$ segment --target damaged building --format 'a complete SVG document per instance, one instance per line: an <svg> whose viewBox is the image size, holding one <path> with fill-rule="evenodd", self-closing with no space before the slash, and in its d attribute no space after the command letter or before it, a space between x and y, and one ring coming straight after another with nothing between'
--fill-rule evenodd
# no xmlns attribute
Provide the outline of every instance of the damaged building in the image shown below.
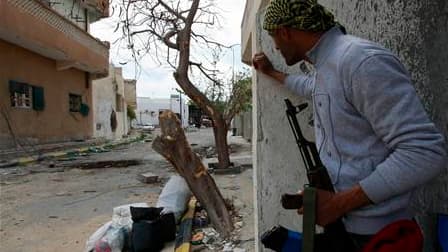
<svg viewBox="0 0 448 252"><path fill-rule="evenodd" d="M0 148L9 148L18 146L88 139L92 136L92 80L107 76L109 63L109 44L100 41L89 34L89 24L109 16L109 4L107 0L2 0L0 4L0 52L2 56L0 62L0 112Z"/></svg>

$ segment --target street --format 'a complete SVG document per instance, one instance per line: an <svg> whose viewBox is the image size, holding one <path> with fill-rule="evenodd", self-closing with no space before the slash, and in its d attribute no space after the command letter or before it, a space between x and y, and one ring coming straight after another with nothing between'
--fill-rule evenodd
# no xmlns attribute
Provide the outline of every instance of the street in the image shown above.
<svg viewBox="0 0 448 252"><path fill-rule="evenodd" d="M23 251L83 251L87 238L98 228L111 219L113 208L120 205L142 202L146 202L150 206L155 206L159 194L170 175L176 173L171 165L151 148L151 142L142 141L118 147L110 151L50 160L27 166L0 169L0 183L1 221L0 236L2 251L14 252ZM238 246L249 251L254 251L253 228L253 192L250 143L239 137L228 136L232 153L231 160L246 167L240 175L213 175L224 197L232 200L243 220L243 226L239 231L238 238L241 242ZM213 136L211 127L186 133L189 141L195 151L208 150L213 146ZM143 172L151 172L159 176L159 182L154 184L145 184L136 179ZM100 161L104 167L94 168ZM215 159L204 159L204 164Z"/></svg>

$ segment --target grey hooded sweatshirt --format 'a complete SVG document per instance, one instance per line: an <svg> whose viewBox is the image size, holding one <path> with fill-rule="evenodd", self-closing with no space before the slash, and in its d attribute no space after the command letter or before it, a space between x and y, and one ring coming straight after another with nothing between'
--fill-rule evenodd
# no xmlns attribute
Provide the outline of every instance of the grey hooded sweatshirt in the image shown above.
<svg viewBox="0 0 448 252"><path fill-rule="evenodd" d="M359 234L374 234L389 223L402 219L413 218L409 208L410 194L419 186L429 181L441 173L446 161L446 156L443 137L428 117L413 87L409 74L394 54L375 43L342 33L338 27L334 27L325 33L307 55L316 69L309 75L289 75L285 80L286 86L298 94L309 98L313 101L316 143L322 162L327 168L336 191L343 191L359 184L374 204L348 213L343 219L348 231Z"/></svg>

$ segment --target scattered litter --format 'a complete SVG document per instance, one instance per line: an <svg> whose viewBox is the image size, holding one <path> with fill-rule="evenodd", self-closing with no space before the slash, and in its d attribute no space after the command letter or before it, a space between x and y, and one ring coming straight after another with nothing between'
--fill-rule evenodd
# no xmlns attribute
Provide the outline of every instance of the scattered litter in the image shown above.
<svg viewBox="0 0 448 252"><path fill-rule="evenodd" d="M222 251L225 252L233 252L234 246L232 243L228 242L229 243L225 243Z"/></svg>
<svg viewBox="0 0 448 252"><path fill-rule="evenodd" d="M202 232L198 232L194 234L192 238L191 242L193 245L197 245L201 244L204 238L204 233Z"/></svg>
<svg viewBox="0 0 448 252"><path fill-rule="evenodd" d="M193 226L196 226L194 227L199 228L206 227L208 224L209 223L207 214L206 214L205 210L202 211L205 213L199 212L201 213L196 213L195 216L193 220Z"/></svg>
<svg viewBox="0 0 448 252"><path fill-rule="evenodd" d="M135 203L133 204L129 204L116 207L113 209L112 224L113 225L118 227L125 226L129 228L133 227L132 226L132 221L130 207L148 207L148 203Z"/></svg>
<svg viewBox="0 0 448 252"><path fill-rule="evenodd" d="M241 221L237 222L234 224L234 226L237 230L238 229L242 228L243 224L243 222Z"/></svg>
<svg viewBox="0 0 448 252"><path fill-rule="evenodd" d="M89 238L86 243L84 252L88 252L92 251L99 252L107 251L116 252L121 252L125 248L129 248L129 241L130 231L132 227L132 220L130 210L130 206L143 207L149 206L145 203L136 203L132 204L118 206L113 209L112 221L107 222L93 233ZM96 208L93 210L96 211Z"/></svg>

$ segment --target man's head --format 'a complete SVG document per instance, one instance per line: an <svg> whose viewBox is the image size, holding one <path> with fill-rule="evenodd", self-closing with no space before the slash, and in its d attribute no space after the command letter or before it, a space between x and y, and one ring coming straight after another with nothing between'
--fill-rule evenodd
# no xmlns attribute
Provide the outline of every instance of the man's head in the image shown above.
<svg viewBox="0 0 448 252"><path fill-rule="evenodd" d="M323 33L336 25L336 21L334 20L334 16L315 0L272 0L267 8L263 27L272 37L276 47L281 53L288 65L292 65L306 58L306 52L310 50L318 40Z"/></svg>

